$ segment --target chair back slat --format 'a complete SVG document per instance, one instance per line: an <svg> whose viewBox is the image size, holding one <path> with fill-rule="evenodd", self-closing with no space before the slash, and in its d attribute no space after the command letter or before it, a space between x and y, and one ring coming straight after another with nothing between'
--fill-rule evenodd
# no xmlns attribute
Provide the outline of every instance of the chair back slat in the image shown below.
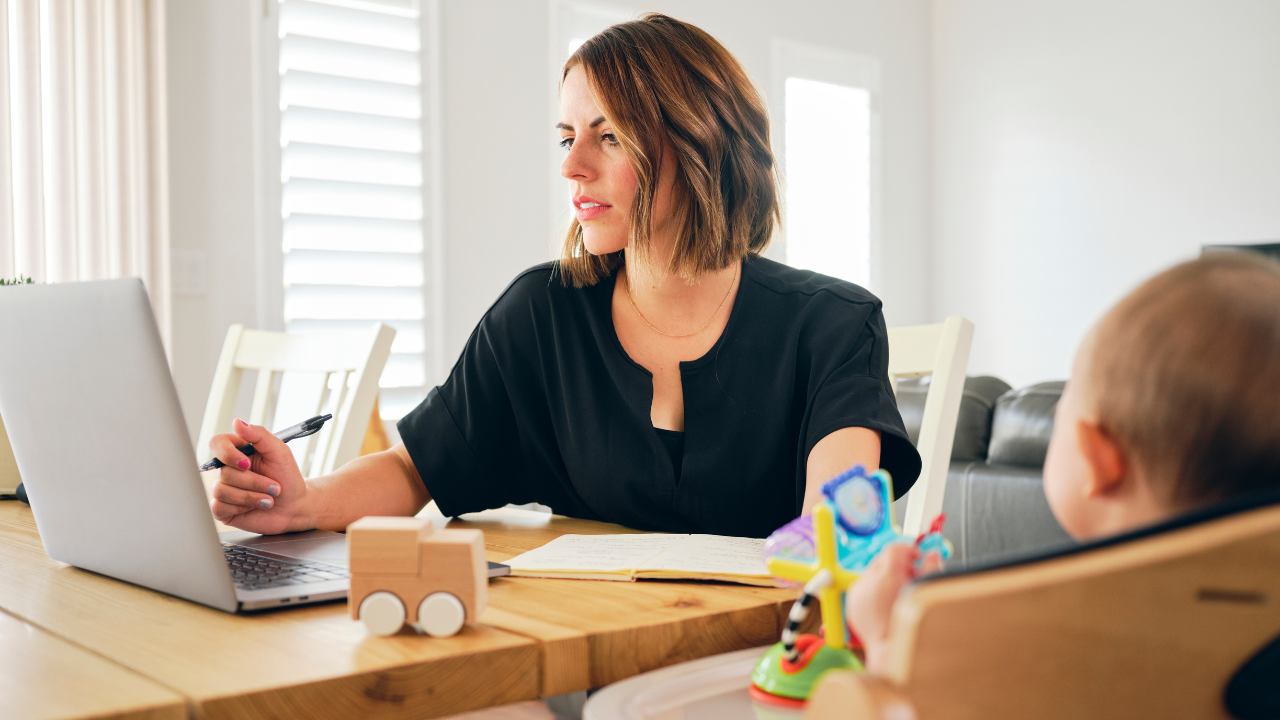
<svg viewBox="0 0 1280 720"><path fill-rule="evenodd" d="M353 396L350 384L352 373L344 371L334 375L329 384L330 392L329 412L333 412L337 416L345 417L350 411L347 401ZM318 441L314 461L318 468L329 468L329 470L322 470L320 474L330 471L335 468L334 463L335 457L338 451L337 433L330 428L328 433L322 432L322 438Z"/></svg>
<svg viewBox="0 0 1280 720"><path fill-rule="evenodd" d="M890 350L889 375L896 378L932 375L935 371L938 352L944 337L946 323L928 325L890 328L888 332Z"/></svg>
<svg viewBox="0 0 1280 720"><path fill-rule="evenodd" d="M973 333L973 323L958 315L938 324L888 329L889 375L895 395L897 378L931 376L916 447L923 461L920 476L908 494L903 532L909 536L918 535L941 511Z"/></svg>
<svg viewBox="0 0 1280 720"><path fill-rule="evenodd" d="M197 459L202 463L212 457L208 444L214 434L228 432L235 408L243 376L243 368L235 365L234 358L245 328L237 323L229 327L211 385L210 397L207 402L196 446Z"/></svg>
<svg viewBox="0 0 1280 720"><path fill-rule="evenodd" d="M343 387L351 390L344 394L342 402L337 405L339 422L334 427L334 440L319 471L320 475L330 473L360 453L374 401L377 397L378 387L381 371L390 353L390 346L395 331L384 326L385 344L375 346L377 372L373 372L375 360L372 355L368 364L354 367Z"/></svg>
<svg viewBox="0 0 1280 720"><path fill-rule="evenodd" d="M327 446L339 418L338 414L334 410L332 401L334 393L333 385L335 372L327 372L322 374L321 382L318 387L318 396L314 409L310 411L310 415L332 414L336 417L328 423L317 433L307 437L302 445L303 459L300 463L304 476L311 477L319 474L318 469L321 464L323 449Z"/></svg>
<svg viewBox="0 0 1280 720"><path fill-rule="evenodd" d="M283 372L276 404L275 417L282 423L293 418L303 419L322 414L328 373L311 371ZM313 454L317 435L292 442L289 446L303 471L305 476L307 472L306 460Z"/></svg>
<svg viewBox="0 0 1280 720"><path fill-rule="evenodd" d="M378 322L367 331L354 333L290 334L252 330L237 325L230 327L215 376L197 447L201 461L209 457L208 442L217 433L229 431L244 370L253 370L259 373L247 421L277 430L318 414L331 413L335 416L320 432L290 445L306 478L326 473L357 457L378 391L378 382L388 357L396 330Z"/></svg>
<svg viewBox="0 0 1280 720"><path fill-rule="evenodd" d="M261 369L258 373L248 415L248 422L257 425L266 425L269 420L268 413L271 407L272 391L276 373L269 369Z"/></svg>
<svg viewBox="0 0 1280 720"><path fill-rule="evenodd" d="M369 348L369 337L361 338L365 342L355 342L357 336L364 336L368 333L300 334L291 334L254 330L245 330L235 354L234 365L245 368L267 368L280 371L306 371L329 372L339 369L355 369L367 360Z"/></svg>

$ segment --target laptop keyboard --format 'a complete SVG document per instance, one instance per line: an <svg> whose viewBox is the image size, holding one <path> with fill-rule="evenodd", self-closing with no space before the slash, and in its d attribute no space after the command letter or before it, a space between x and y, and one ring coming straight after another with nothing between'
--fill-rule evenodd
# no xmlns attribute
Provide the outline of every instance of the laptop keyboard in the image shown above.
<svg viewBox="0 0 1280 720"><path fill-rule="evenodd" d="M233 583L237 588L247 590L258 590L349 578L349 572L343 568L319 562L293 562L270 557L256 553L242 546L223 543L224 554L232 575Z"/></svg>

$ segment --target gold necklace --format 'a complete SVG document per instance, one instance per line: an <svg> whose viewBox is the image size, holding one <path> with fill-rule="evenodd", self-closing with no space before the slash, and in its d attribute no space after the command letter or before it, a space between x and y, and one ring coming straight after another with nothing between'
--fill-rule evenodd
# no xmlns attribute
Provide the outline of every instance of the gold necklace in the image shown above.
<svg viewBox="0 0 1280 720"><path fill-rule="evenodd" d="M662 331L648 321L638 308L635 303L631 293L629 281L628 280L626 290L629 301L639 317L653 330L661 335L674 338L683 338L695 335L708 327L724 306L740 273L741 265L736 268L734 279L731 283L723 299L711 317L702 326L690 333L679 335L670 334Z"/></svg>

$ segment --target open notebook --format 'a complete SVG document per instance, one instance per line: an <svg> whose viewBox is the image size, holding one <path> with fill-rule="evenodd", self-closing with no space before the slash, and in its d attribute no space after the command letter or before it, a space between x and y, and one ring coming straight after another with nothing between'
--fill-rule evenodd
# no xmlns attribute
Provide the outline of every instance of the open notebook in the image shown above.
<svg viewBox="0 0 1280 720"><path fill-rule="evenodd" d="M777 585L763 561L764 540L710 535L658 534L627 534L623 535L563 535L541 547L505 561L514 576L631 581L639 579L685 579L714 580L773 587Z"/></svg>

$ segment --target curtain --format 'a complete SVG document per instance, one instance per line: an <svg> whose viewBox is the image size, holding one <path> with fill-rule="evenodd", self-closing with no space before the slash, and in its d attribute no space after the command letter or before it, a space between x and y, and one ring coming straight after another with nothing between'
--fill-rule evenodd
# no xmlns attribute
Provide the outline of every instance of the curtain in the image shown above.
<svg viewBox="0 0 1280 720"><path fill-rule="evenodd" d="M164 0L0 0L0 277L28 276L41 283L139 276L146 284L165 346L169 345L169 272L164 40Z"/></svg>

